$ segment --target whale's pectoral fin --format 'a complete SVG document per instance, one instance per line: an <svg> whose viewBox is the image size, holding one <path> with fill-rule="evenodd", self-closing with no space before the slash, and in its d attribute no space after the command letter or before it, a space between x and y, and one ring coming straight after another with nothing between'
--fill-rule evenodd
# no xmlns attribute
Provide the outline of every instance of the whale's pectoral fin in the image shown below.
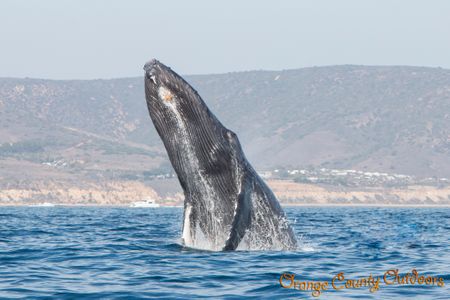
<svg viewBox="0 0 450 300"><path fill-rule="evenodd" d="M251 222L251 205L249 188L244 187L238 197L237 201L238 201L236 210L234 218L232 224L230 235L225 244L223 250L227 251L231 250L235 250L244 236L246 231L249 227Z"/></svg>

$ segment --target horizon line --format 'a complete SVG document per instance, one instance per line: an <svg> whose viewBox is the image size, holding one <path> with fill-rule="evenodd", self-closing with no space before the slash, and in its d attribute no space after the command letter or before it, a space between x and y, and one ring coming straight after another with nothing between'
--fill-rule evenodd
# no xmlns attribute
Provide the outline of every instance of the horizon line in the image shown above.
<svg viewBox="0 0 450 300"><path fill-rule="evenodd" d="M436 69L450 71L450 68L447 68L439 66L429 66L407 65L376 65L354 64L337 64L333 65L318 65L303 67L282 69L280 70L258 69L246 70L234 71L211 73L202 73L180 74L182 77L203 76L217 76L231 74L241 73L262 72L282 72L300 70L320 68L345 67L358 67L381 68L415 68L432 69ZM131 79L139 78L142 77L137 75L135 76L129 76L107 77L99 78L101 77L83 78L73 78L61 79L38 77L18 77L0 76L0 80L8 79L31 80L61 81L83 81L108 80Z"/></svg>

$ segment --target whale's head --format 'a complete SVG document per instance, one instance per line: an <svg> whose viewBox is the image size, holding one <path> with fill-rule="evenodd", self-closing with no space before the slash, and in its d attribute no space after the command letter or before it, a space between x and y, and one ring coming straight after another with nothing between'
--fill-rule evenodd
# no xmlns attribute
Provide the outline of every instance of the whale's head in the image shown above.
<svg viewBox="0 0 450 300"><path fill-rule="evenodd" d="M239 145L235 134L224 127L209 109L196 91L180 76L168 67L156 60L152 60L144 65L145 75L145 92L149 113L154 125L164 144L173 166L181 181L187 176L202 172L212 174L230 171L233 149Z"/></svg>
<svg viewBox="0 0 450 300"><path fill-rule="evenodd" d="M153 106L161 105L161 108L170 103L174 104L174 100L180 102L182 94L189 92L195 92L182 78L168 67L158 61L159 60L154 59L145 64L144 68L145 74L145 91L148 105Z"/></svg>

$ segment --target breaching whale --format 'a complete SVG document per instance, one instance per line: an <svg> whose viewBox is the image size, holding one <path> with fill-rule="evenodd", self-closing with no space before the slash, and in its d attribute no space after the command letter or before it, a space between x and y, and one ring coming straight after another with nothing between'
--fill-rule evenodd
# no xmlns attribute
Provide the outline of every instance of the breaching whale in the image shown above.
<svg viewBox="0 0 450 300"><path fill-rule="evenodd" d="M280 205L275 196L246 159L236 134L222 125L221 123L208 108L200 96L184 79L168 67L156 60L152 60L145 64L145 95L150 116L157 131L164 144L185 196L182 235L182 242L188 247L212 250L233 250L237 249L254 250L290 250L296 248L297 242L294 234Z"/></svg>

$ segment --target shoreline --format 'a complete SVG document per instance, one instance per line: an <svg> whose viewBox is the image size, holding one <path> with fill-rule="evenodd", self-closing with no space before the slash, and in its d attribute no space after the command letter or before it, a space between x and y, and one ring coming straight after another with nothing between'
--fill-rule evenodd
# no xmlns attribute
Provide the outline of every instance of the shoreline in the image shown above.
<svg viewBox="0 0 450 300"><path fill-rule="evenodd" d="M380 204L352 204L341 204L327 203L323 203L317 204L319 203L304 204L301 203L297 204L281 204L282 207L396 207L400 208L402 207L419 208L442 207L450 208L450 204Z"/></svg>

